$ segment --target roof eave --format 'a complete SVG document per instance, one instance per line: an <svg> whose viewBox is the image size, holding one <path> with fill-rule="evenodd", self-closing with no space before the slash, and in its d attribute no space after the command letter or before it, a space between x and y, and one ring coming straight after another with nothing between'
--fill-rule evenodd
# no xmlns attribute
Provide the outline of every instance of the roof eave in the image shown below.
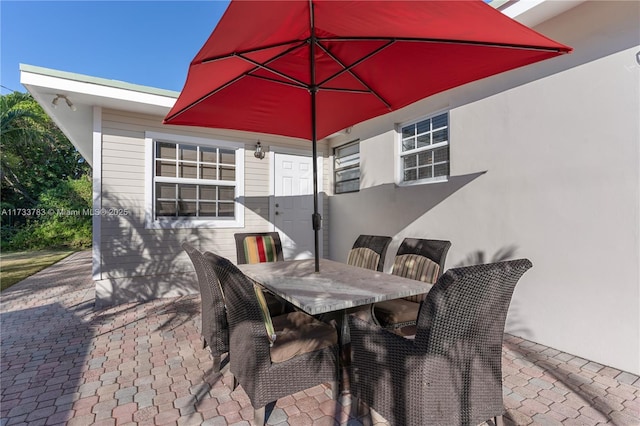
<svg viewBox="0 0 640 426"><path fill-rule="evenodd" d="M173 105L179 93L177 92L78 74L21 64L20 66L21 82L74 145L89 164L93 165L93 139L94 107L108 108L164 117ZM65 95L76 108L74 112L63 104L56 108L52 105L52 100L59 94Z"/></svg>

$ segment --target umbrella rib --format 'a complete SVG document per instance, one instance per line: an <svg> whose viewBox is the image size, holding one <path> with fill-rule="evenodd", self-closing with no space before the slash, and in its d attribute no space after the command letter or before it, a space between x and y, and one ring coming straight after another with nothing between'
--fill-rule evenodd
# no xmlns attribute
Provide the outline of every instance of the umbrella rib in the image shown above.
<svg viewBox="0 0 640 426"><path fill-rule="evenodd" d="M264 69L274 74L296 83L295 85L301 87L307 88L309 85L293 77L276 70L266 65L253 60L244 56L238 53L236 56L256 66L257 67L249 71L244 74L254 76L251 74L259 68ZM283 52L283 54L277 56L269 60L269 63L277 59L282 56L289 52ZM253 77L259 77L258 75ZM269 78L264 77L268 80ZM277 81L276 79L272 81Z"/></svg>
<svg viewBox="0 0 640 426"><path fill-rule="evenodd" d="M376 37L320 37L316 40L324 42L327 41L343 42L356 41L382 41L393 40L399 42L412 42L435 43L463 44L472 45L507 48L525 49L541 51L545 51L567 53L566 49L529 45L524 45L511 43L507 43L484 41L462 40L454 39L421 38L403 37L381 37Z"/></svg>
<svg viewBox="0 0 640 426"><path fill-rule="evenodd" d="M301 89L310 90L310 86L303 86L289 82L275 79L264 76L255 75L251 74L247 74L246 77L256 78L268 81L275 83L297 88ZM349 93L368 94L372 94L372 90L366 90L352 89L333 87L319 87L317 91L325 91L344 92Z"/></svg>
<svg viewBox="0 0 640 426"><path fill-rule="evenodd" d="M288 76L248 58L244 57L242 53L236 52L228 55L212 58L201 61L202 64L209 63L217 60L226 59L233 57L237 57L254 65L255 67L243 73L232 80L201 97L179 111L167 118L166 120L171 120L176 117L229 86L235 83L246 76L261 78L283 84L285 84L300 88L308 88L309 86L303 82L299 81L292 77ZM295 83L289 83L265 77L258 76L251 74L260 68L262 68L293 81ZM268 61L271 62L308 43L308 40L304 40L277 55ZM245 51L244 53L249 53L292 43L280 43L282 44L273 45L263 48Z"/></svg>
<svg viewBox="0 0 640 426"><path fill-rule="evenodd" d="M395 43L393 39L388 41L385 45L381 46L358 60L349 66L347 66L335 56L327 49L319 43L317 45L338 64L344 68L331 76L330 76L317 85L321 86L332 79L346 72L353 76L357 81L367 88L368 92L372 94L380 100L387 108L390 112L392 110L391 105L356 74L353 70L353 68ZM367 93L363 91L362 93Z"/></svg>
<svg viewBox="0 0 640 426"><path fill-rule="evenodd" d="M170 116L166 117L164 121L169 121L180 115L195 106L229 86L235 83L247 75L248 74L244 73L229 81L223 85L209 92L205 95L196 100L178 111Z"/></svg>
<svg viewBox="0 0 640 426"><path fill-rule="evenodd" d="M284 85L302 89L308 90L309 86L305 84L295 83L279 80L272 78L264 76L250 74L246 74L247 77L249 77L261 79Z"/></svg>
<svg viewBox="0 0 640 426"><path fill-rule="evenodd" d="M349 89L345 88L329 87L322 87L317 89L319 90L317 91L324 91L343 92L348 93L367 94L376 94L370 90Z"/></svg>
<svg viewBox="0 0 640 426"><path fill-rule="evenodd" d="M240 51L236 51L226 54L203 59L199 62L203 64L212 62L240 55L245 55L250 53L259 52L265 50L271 49L277 47L288 45L295 44L282 53L275 57L279 57L296 49L308 43L308 38L303 40L292 40L280 43L277 43L260 47L253 49L248 49Z"/></svg>
<svg viewBox="0 0 640 426"><path fill-rule="evenodd" d="M317 37L317 40L322 42L329 41L343 42L354 41L386 41L393 39L397 41L416 42L448 43L455 44L462 44L479 45L499 47L538 50L566 53L566 49L536 46L532 45L522 45L510 43L489 42L466 40L448 39L399 37L381 37ZM273 44L260 47L207 58L201 60L200 63L207 63L239 55L256 52L295 43L298 43L288 51L293 50L307 43L309 38L302 40L296 40Z"/></svg>

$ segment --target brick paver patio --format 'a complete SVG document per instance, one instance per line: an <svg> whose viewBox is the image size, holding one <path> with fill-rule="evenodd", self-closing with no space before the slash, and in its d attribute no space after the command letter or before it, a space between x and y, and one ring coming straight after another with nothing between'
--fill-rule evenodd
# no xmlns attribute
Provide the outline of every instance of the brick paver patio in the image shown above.
<svg viewBox="0 0 640 426"><path fill-rule="evenodd" d="M0 425L250 425L253 411L242 388L231 391L229 374L221 376L211 373L212 361L208 349L202 349L199 331L199 296L192 296L126 304L102 310L94 310L94 287L91 277L91 253L80 252L2 292L0 315L1 328ZM503 349L504 399L507 412L504 423L514 425L640 425L640 380L637 376L506 334ZM360 425L364 419L350 418L350 396L343 396L335 403L324 386L318 386L281 399L267 410L268 425ZM374 415L373 424L385 424L385 420Z"/></svg>

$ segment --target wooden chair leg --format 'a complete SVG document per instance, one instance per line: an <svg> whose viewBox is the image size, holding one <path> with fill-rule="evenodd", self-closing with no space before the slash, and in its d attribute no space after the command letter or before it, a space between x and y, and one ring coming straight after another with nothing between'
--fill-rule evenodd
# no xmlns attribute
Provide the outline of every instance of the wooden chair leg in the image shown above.
<svg viewBox="0 0 640 426"><path fill-rule="evenodd" d="M265 406L262 407L257 409L254 409L254 422L256 426L263 426L265 423Z"/></svg>

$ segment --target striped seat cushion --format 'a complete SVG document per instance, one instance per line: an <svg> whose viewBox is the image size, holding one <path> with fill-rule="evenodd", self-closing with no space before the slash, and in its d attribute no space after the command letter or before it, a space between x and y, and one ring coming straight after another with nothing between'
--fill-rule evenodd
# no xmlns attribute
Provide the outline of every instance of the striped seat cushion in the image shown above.
<svg viewBox="0 0 640 426"><path fill-rule="evenodd" d="M276 244L273 238L269 236L249 236L244 239L244 250L247 263L251 264L255 263L272 262L277 260Z"/></svg>
<svg viewBox="0 0 640 426"><path fill-rule="evenodd" d="M266 333L271 345L276 341L276 333L272 321L270 312L268 306L267 302L262 289L258 284L254 284L254 291L259 304L260 308L263 318Z"/></svg>
<svg viewBox="0 0 640 426"><path fill-rule="evenodd" d="M396 256L393 267L392 274L433 284L437 281L439 270L439 265L426 257L415 254L407 254ZM424 295L414 295L416 296L405 297L406 300L420 303L423 299Z"/></svg>
<svg viewBox="0 0 640 426"><path fill-rule="evenodd" d="M350 265L364 268L366 269L377 270L378 263L380 259L380 255L371 249L364 247L358 247L350 250L348 257L347 263Z"/></svg>
<svg viewBox="0 0 640 426"><path fill-rule="evenodd" d="M317 320L311 316L301 312L295 312L279 315L272 318L267 299L263 290L258 284L254 284L254 290L263 318L266 334L270 344L270 355L273 363L287 361L297 355L315 351L337 344L337 334L334 327Z"/></svg>

